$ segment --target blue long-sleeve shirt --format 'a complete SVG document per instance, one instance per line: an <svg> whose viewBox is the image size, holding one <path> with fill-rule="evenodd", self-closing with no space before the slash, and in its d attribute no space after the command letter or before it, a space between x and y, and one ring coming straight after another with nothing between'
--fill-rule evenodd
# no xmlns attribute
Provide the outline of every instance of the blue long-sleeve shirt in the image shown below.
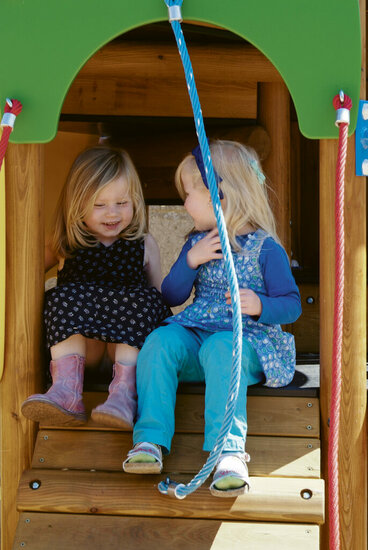
<svg viewBox="0 0 368 550"><path fill-rule="evenodd" d="M259 256L259 262L264 282L265 292L256 292L262 303L262 312L259 318L252 318L260 323L271 324L288 324L294 322L301 314L300 294L291 271L288 257L284 249L270 237L264 240ZM189 297L196 280L197 274L201 266L197 269L191 269L187 262L187 254L192 245L190 238L184 245L177 260L164 280L162 286L162 294L168 305L173 306L181 305ZM243 236L244 240L248 236Z"/></svg>

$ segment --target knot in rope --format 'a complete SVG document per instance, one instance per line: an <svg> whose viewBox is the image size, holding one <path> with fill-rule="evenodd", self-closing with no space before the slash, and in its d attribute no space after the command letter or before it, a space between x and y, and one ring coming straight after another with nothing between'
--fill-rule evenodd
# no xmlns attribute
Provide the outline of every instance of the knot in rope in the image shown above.
<svg viewBox="0 0 368 550"><path fill-rule="evenodd" d="M333 99L333 105L336 111L337 109L344 108L350 110L351 110L352 106L352 102L351 98L347 95L346 94L342 94L343 98L342 100L341 94L337 94Z"/></svg>
<svg viewBox="0 0 368 550"><path fill-rule="evenodd" d="M177 6L181 7L183 3L183 0L164 0L166 5L168 8L173 6Z"/></svg>
<svg viewBox="0 0 368 550"><path fill-rule="evenodd" d="M18 116L21 113L22 109L22 104L19 100L13 99L7 99L6 102L4 109L4 113L10 113L14 115L14 116Z"/></svg>
<svg viewBox="0 0 368 550"><path fill-rule="evenodd" d="M350 111L352 107L352 101L349 96L345 95L343 91L339 91L341 92L333 98L333 105L336 111L336 118L335 125L339 127L340 125L344 125L348 126L350 122Z"/></svg>

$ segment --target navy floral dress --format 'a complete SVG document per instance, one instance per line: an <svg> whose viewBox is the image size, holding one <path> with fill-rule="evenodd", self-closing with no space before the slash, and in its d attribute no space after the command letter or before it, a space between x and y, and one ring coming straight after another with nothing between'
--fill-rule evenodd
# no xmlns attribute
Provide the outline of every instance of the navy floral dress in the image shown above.
<svg viewBox="0 0 368 550"><path fill-rule="evenodd" d="M144 261L144 239L132 240L119 239L107 247L101 243L94 247L78 249L72 257L66 259L63 268L58 272L57 286L46 292L45 301L45 320L47 345L51 347L75 334L80 334L86 337L112 343L122 343L141 348L145 339L171 312L164 302L161 293L155 288L149 286L143 267Z"/></svg>

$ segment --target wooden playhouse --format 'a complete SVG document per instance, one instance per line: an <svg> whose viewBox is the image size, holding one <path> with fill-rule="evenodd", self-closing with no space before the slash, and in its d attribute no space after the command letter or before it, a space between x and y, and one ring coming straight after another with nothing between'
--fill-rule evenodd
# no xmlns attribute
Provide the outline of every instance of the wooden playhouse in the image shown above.
<svg viewBox="0 0 368 550"><path fill-rule="evenodd" d="M130 476L121 471L122 458L131 445L131 433L94 426L90 421L84 428L55 429L34 425L20 415L20 405L28 395L42 389L44 365L42 318L44 286L44 237L59 189L76 153L108 133L130 152L141 176L152 229L158 235L166 266L183 230L182 212L173 184L174 168L196 140L183 72L163 0L144 0L138 5L122 0L46 3L42 0L22 3L4 0L0 37L3 54L0 64L0 106L10 96L23 102L23 113L18 117L1 174L0 203L1 360L4 355L1 385L1 549L135 549L148 544L155 549L295 549L328 548L327 464L334 286L334 187L338 133L331 99L341 88L353 99L351 134L356 126L359 98L365 99L366 81L365 52L366 2L353 3L312 0L306 5L290 1L282 2L183 0L183 27L193 64L208 135L246 141L258 151L275 193L274 204L280 236L292 259L302 298L303 316L289 330L295 334L298 356L297 374L291 386L276 391L259 387L249 389L249 450L251 457L252 491L236 499L213 499L205 485L185 500L172 500L156 491L160 476ZM340 443L340 515L342 548L360 550L367 547L366 340L366 206L365 179L355 176L354 140L350 136L346 176L346 260L343 353L343 389ZM203 429L203 387L195 385L180 387L173 454L165 461L165 473L182 482L190 479L207 458L200 449ZM86 385L85 402L89 408L103 401L108 382L92 376Z"/></svg>

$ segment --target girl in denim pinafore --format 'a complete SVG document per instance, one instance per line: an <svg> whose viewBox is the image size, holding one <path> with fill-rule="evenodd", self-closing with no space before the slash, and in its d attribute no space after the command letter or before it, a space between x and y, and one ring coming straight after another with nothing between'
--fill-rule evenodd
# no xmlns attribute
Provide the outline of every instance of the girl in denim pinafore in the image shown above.
<svg viewBox="0 0 368 550"><path fill-rule="evenodd" d="M163 297L171 307L182 304L189 296L194 286L195 292L193 303L176 315L170 317L148 337L138 357L137 374L138 409L137 423L134 428L134 446L124 463L124 470L135 473L150 473L162 471L162 450L169 453L174 429L174 411L178 381L205 381L205 427L204 450L211 451L221 427L225 411L232 365L232 310L227 278L207 182L201 166L200 150L196 148L190 156L186 157L177 170L176 185L184 201L184 206L193 219L196 231L189 236L177 260L162 285ZM294 322L301 313L300 296L291 272L288 258L276 235L274 220L268 201L267 191L256 154L248 148L235 142L215 141L210 147L219 187L219 191L239 284L243 327L242 368L239 393L234 419L210 488L214 495L231 497L245 491L249 485L245 445L247 428L246 399L248 386L262 381L271 388L286 385L293 379L295 367L295 348L293 336L283 331L279 325Z"/></svg>

